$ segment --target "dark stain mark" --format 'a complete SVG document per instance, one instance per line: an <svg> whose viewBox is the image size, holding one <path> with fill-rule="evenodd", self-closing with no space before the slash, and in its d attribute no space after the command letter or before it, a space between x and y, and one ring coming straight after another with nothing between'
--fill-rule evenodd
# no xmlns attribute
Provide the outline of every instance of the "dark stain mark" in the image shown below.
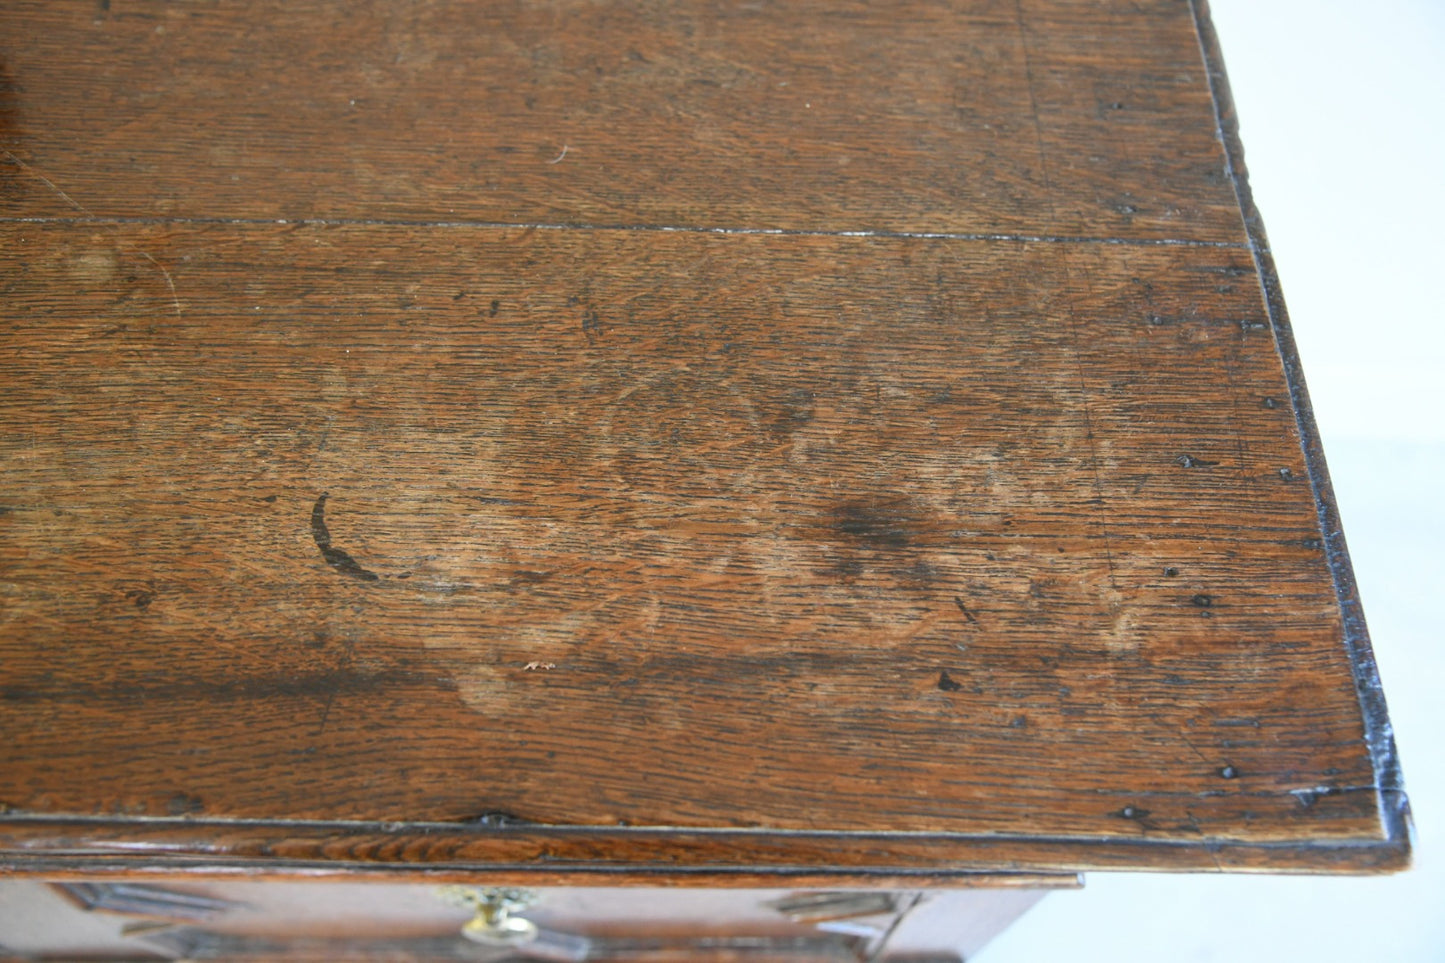
<svg viewBox="0 0 1445 963"><path fill-rule="evenodd" d="M1173 325L1179 323L1181 319L1162 316L1157 314L1152 313L1147 316L1147 323L1151 326L1155 326L1160 327Z"/></svg>
<svg viewBox="0 0 1445 963"><path fill-rule="evenodd" d="M1167 577L1176 577L1181 573L1177 567L1166 567L1162 573Z"/></svg>
<svg viewBox="0 0 1445 963"><path fill-rule="evenodd" d="M1135 821L1142 821L1147 819L1151 815L1151 811L1130 805L1127 805L1113 815L1122 818Z"/></svg>
<svg viewBox="0 0 1445 963"><path fill-rule="evenodd" d="M326 563L342 574L365 581L377 581L380 576L361 567L348 553L332 546L330 534L325 523L324 508L328 493L323 493L318 497L311 514L311 530L313 539Z"/></svg>
<svg viewBox="0 0 1445 963"><path fill-rule="evenodd" d="M154 600L157 594L152 590L142 589L130 589L125 593L125 597L134 603L137 608L143 611L147 609Z"/></svg>
<svg viewBox="0 0 1445 963"><path fill-rule="evenodd" d="M166 808L168 813L173 816L179 816L198 813L204 810L204 802L198 797L183 793L176 793L167 801Z"/></svg>
<svg viewBox="0 0 1445 963"><path fill-rule="evenodd" d="M768 429L773 435L784 438L807 425L813 420L815 407L814 402L815 395L811 390L800 388L790 391L771 406L767 425Z"/></svg>
<svg viewBox="0 0 1445 963"><path fill-rule="evenodd" d="M1217 461L1208 461L1185 453L1180 455L1175 459L1175 463L1186 469L1203 468L1215 467L1221 464Z"/></svg>
<svg viewBox="0 0 1445 963"><path fill-rule="evenodd" d="M1242 332L1247 333L1253 331L1261 331L1267 329L1267 323L1262 321L1245 319L1238 322Z"/></svg>
<svg viewBox="0 0 1445 963"><path fill-rule="evenodd" d="M1248 718L1222 718L1216 720L1214 724L1219 727L1233 727L1261 728L1260 722L1256 719Z"/></svg>
<svg viewBox="0 0 1445 963"><path fill-rule="evenodd" d="M475 495L468 495L467 498L486 504L502 505L509 506L515 506L525 504L522 502L506 498Z"/></svg>
<svg viewBox="0 0 1445 963"><path fill-rule="evenodd" d="M466 291L458 291L453 297L453 301L458 301L466 297Z"/></svg>
<svg viewBox="0 0 1445 963"><path fill-rule="evenodd" d="M1262 406L1268 409L1277 409L1279 406L1279 401L1272 397L1267 396L1262 399Z"/></svg>
<svg viewBox="0 0 1445 963"><path fill-rule="evenodd" d="M518 570L512 574L507 587L510 589L522 586L536 585L541 584L549 580L554 576L555 572L543 572L528 570Z"/></svg>
<svg viewBox="0 0 1445 963"><path fill-rule="evenodd" d="M584 335L589 342L595 341L603 332L603 326L598 310L580 296L569 296L567 303L569 307L581 307L581 329Z"/></svg>
<svg viewBox="0 0 1445 963"><path fill-rule="evenodd" d="M495 318L498 314L502 303L498 299L494 299L490 302L489 309L489 315Z"/></svg>
<svg viewBox="0 0 1445 963"><path fill-rule="evenodd" d="M486 828L503 828L511 826L520 826L539 825L534 822L505 811L487 811L472 817L464 818L462 822Z"/></svg>
<svg viewBox="0 0 1445 963"><path fill-rule="evenodd" d="M1232 277L1242 277L1252 273L1252 269L1230 265L1217 267L1211 266L1199 269L1204 273L1217 274Z"/></svg>
<svg viewBox="0 0 1445 963"><path fill-rule="evenodd" d="M905 585L916 588L926 588L934 584L939 576L939 571L935 566L920 558L912 564L894 573L900 582Z"/></svg>
<svg viewBox="0 0 1445 963"><path fill-rule="evenodd" d="M978 620L974 614L970 611L964 601L959 596L955 596L953 601L964 617L969 623L976 624Z"/></svg>
<svg viewBox="0 0 1445 963"><path fill-rule="evenodd" d="M941 670L937 684L937 688L942 691L949 692L955 692L963 690L963 686L952 679L949 675L946 670Z"/></svg>
<svg viewBox="0 0 1445 963"><path fill-rule="evenodd" d="M834 528L841 534L870 548L877 550L903 549L926 524L908 499L893 499L846 502L836 507L834 514Z"/></svg>
<svg viewBox="0 0 1445 963"><path fill-rule="evenodd" d="M267 503L275 503L278 499L278 495L272 494L273 495L264 496L261 500Z"/></svg>
<svg viewBox="0 0 1445 963"><path fill-rule="evenodd" d="M1294 480L1295 476L1291 469L1287 467L1279 469L1278 473L1280 478L1286 482L1290 482Z"/></svg>
<svg viewBox="0 0 1445 963"><path fill-rule="evenodd" d="M1232 765L1226 765L1219 770L1219 774L1221 778L1232 780L1238 778L1239 772L1237 768Z"/></svg>
<svg viewBox="0 0 1445 963"><path fill-rule="evenodd" d="M1215 600L1212 596L1200 593L1193 596L1190 601L1194 605L1198 607L1205 608L1213 606Z"/></svg>

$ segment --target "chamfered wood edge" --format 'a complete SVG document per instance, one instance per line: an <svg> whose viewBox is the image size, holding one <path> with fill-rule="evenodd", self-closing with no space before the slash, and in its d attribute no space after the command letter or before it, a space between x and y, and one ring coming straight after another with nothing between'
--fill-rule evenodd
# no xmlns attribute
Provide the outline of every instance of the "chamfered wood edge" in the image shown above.
<svg viewBox="0 0 1445 963"><path fill-rule="evenodd" d="M1344 627L1344 641L1362 714L1365 741L1379 790L1381 822L1387 840L1402 852L1399 869L1409 868L1413 824L1387 707L1319 434L1281 288L1262 219L1250 190L1239 126L1217 34L1213 27L1208 0L1189 0L1214 103L1218 135L1225 149L1228 176L1233 184L1289 389L1316 505L1329 568Z"/></svg>
<svg viewBox="0 0 1445 963"><path fill-rule="evenodd" d="M83 863L59 863L0 870L0 879L38 879L49 882L108 880L170 882L273 882L366 883L380 885L433 885L480 882L492 885L591 887L680 887L722 889L826 888L847 890L908 889L949 889L1077 890L1084 888L1084 877L1079 873L1017 872L891 872L817 871L782 869L707 874L676 871L592 872L585 870L536 870L411 867L379 869L365 866L278 868L250 865L220 866L171 863L120 863L95 861Z"/></svg>
<svg viewBox="0 0 1445 963"><path fill-rule="evenodd" d="M130 819L24 816L0 818L0 875L161 871L177 873L230 871L300 876L453 872L522 879L592 879L614 886L618 881L681 880L694 885L723 885L722 880L797 877L859 881L902 877L936 880L987 873L1064 874L1109 870L1353 873L1388 873L1408 867L1410 850L1406 837L1242 841L1210 836L1188 839L1149 836L1058 836L630 827L509 825L468 827L448 824L134 818ZM1380 811L1398 810L1400 793L1376 793Z"/></svg>

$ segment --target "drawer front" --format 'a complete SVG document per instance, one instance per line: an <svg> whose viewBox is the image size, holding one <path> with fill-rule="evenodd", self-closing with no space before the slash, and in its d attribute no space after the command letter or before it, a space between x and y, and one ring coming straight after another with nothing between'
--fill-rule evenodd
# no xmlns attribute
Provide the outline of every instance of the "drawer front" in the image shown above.
<svg viewBox="0 0 1445 963"><path fill-rule="evenodd" d="M357 882L167 882L70 881L51 883L14 880L0 884L0 947L16 960L85 959L448 961L647 961L780 961L852 963L875 960L946 961L966 958L1042 896L1043 890L1016 888L951 890L824 890L615 887L498 888Z"/></svg>

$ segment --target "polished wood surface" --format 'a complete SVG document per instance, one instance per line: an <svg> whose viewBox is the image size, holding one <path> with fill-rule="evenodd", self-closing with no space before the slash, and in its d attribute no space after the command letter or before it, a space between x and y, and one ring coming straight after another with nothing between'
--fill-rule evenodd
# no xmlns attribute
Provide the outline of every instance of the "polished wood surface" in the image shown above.
<svg viewBox="0 0 1445 963"><path fill-rule="evenodd" d="M636 880L785 872L849 877L1115 868L1385 870L1408 859L1403 795L1304 389L1243 173L1207 20L1187 2L768 6L425 3L191 6L114 2L8 6L1 13L0 298L0 595L2 858L16 872L245 868L346 873L411 867Z"/></svg>

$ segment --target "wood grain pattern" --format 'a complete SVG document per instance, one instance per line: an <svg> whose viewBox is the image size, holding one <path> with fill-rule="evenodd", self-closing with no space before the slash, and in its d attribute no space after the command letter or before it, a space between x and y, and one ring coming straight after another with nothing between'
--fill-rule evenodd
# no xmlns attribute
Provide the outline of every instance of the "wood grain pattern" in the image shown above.
<svg viewBox="0 0 1445 963"><path fill-rule="evenodd" d="M0 533L0 859L14 869L482 870L502 874L834 875L836 879L1114 868L1381 870L1408 859L1398 781L1381 777L1380 719L1360 708L1362 638L1304 398L1249 209L1242 212L1189 5L1020 3L733 11L699 5L304 6L22 5L8 8L0 270Z"/></svg>
<svg viewBox="0 0 1445 963"><path fill-rule="evenodd" d="M381 227L62 228L14 227L7 249L26 252L6 299L28 323L14 328L9 412L63 411L63 419L12 423L6 549L8 637L25 643L7 662L8 804L18 810L267 818L456 821L497 813L540 824L870 829L913 831L1277 839L1368 831L1376 819L1368 769L1350 680L1326 672L1340 630L1310 498L1290 418L1276 359L1254 286L1219 282L1249 269L1243 252L938 241L455 229L442 235ZM169 265L181 312L168 311L169 284L132 251ZM75 276L99 265L123 275L89 285ZM1328 799L1300 820L1300 792ZM1136 291L1169 276L1144 309Z"/></svg>
<svg viewBox="0 0 1445 963"><path fill-rule="evenodd" d="M337 1L317 4L251 3L239 8L136 3L11 4L0 15L4 59L15 78L9 150L97 217L333 218L650 225L712 228L976 232L1245 241L1237 207L1226 177L1192 22L1178 0L1079 7L1064 0L800 4L394 3ZM71 203L3 164L0 212L73 216Z"/></svg>

